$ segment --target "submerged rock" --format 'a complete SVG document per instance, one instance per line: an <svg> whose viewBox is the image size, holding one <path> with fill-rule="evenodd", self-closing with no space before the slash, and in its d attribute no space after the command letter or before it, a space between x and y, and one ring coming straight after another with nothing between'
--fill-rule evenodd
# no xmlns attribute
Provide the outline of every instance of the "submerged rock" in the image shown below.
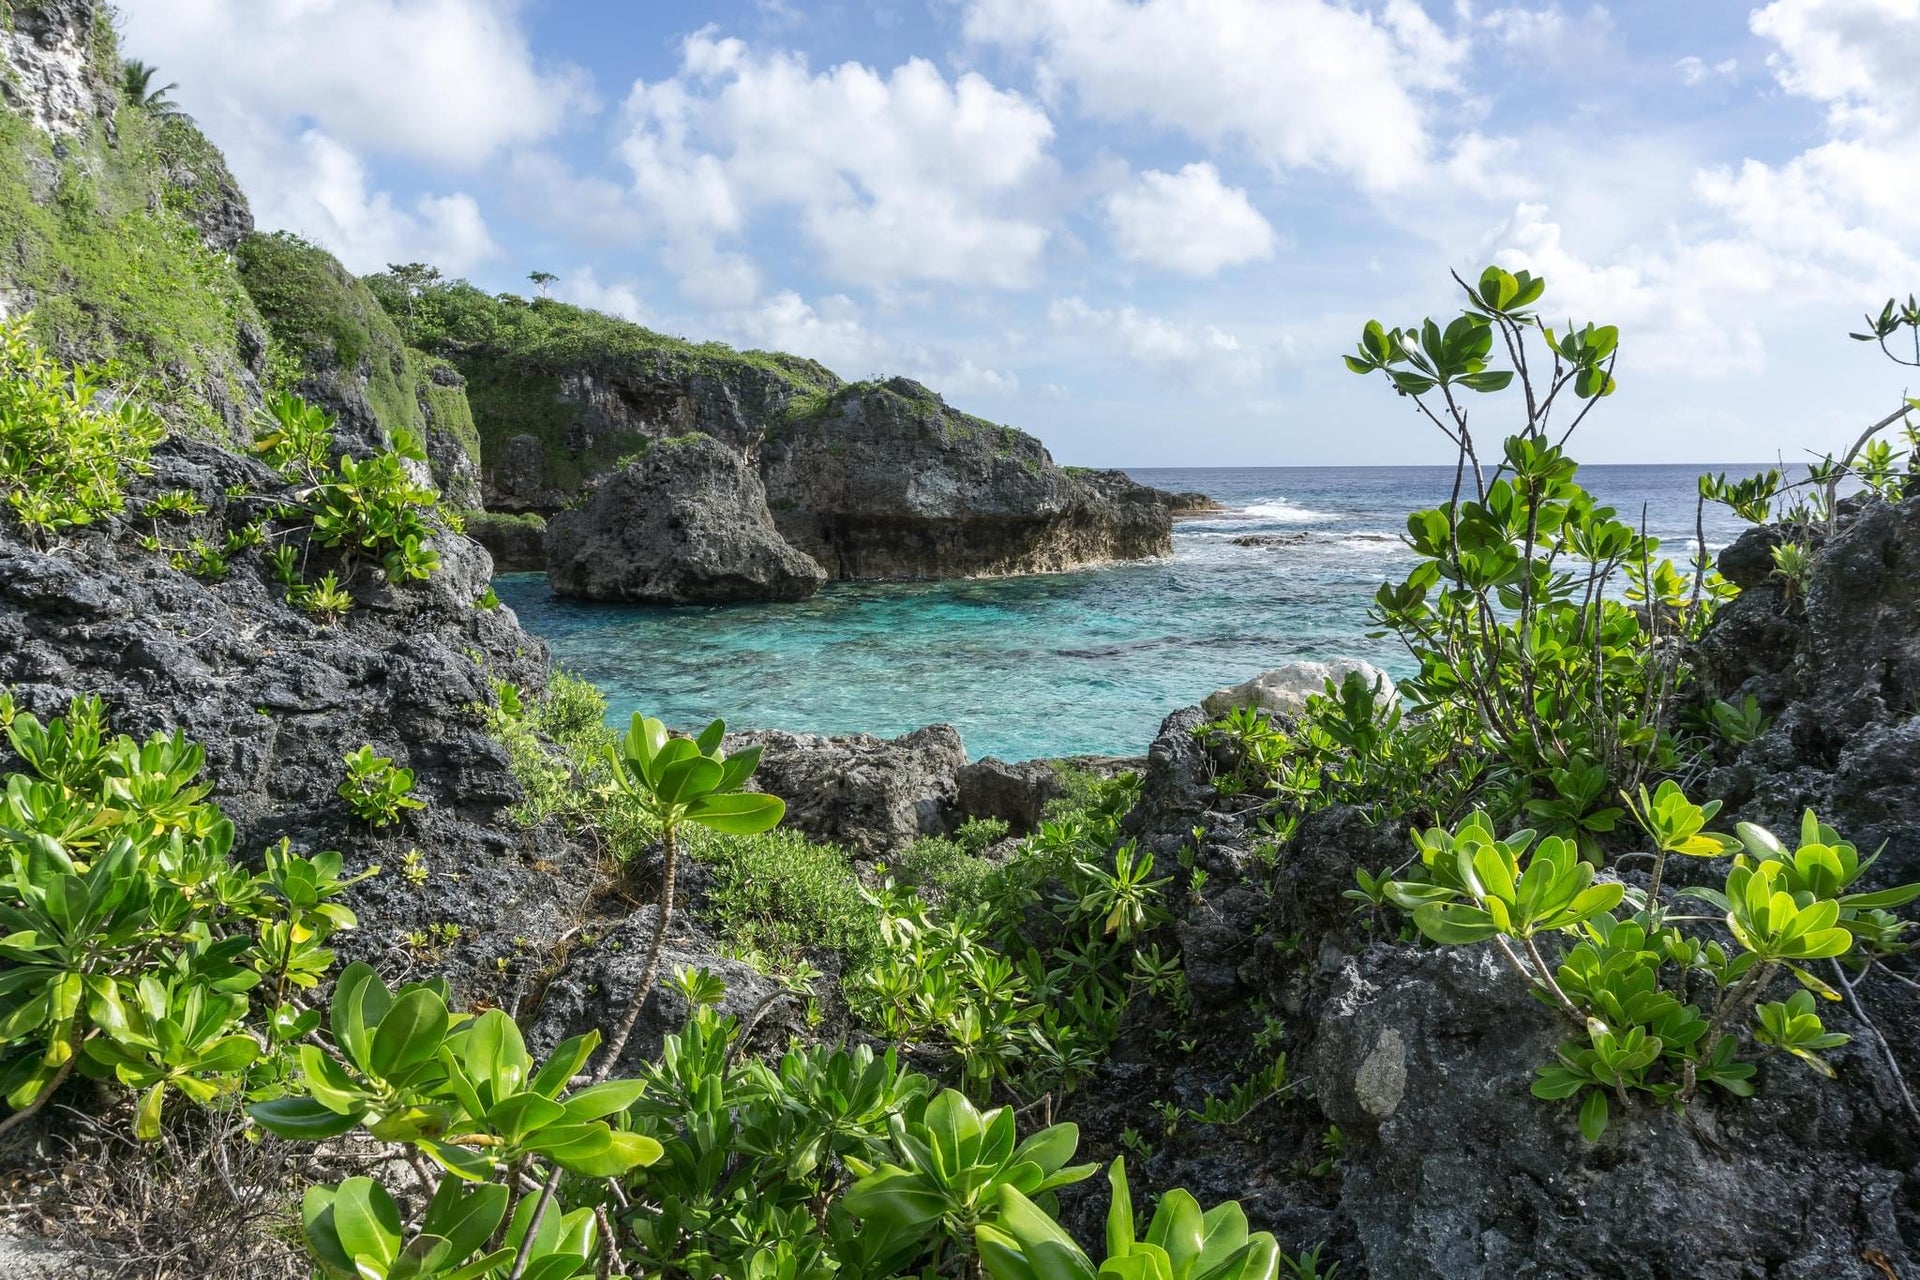
<svg viewBox="0 0 1920 1280"><path fill-rule="evenodd" d="M1359 673L1370 686L1376 686L1389 704L1397 699L1397 688L1387 675L1372 664L1356 659L1339 658L1328 661L1298 661L1263 673L1241 684L1218 690L1204 698L1202 706L1209 716L1220 717L1239 707L1253 707L1275 715L1295 716L1304 712L1308 698L1325 693L1328 680L1338 687L1349 673Z"/></svg>
<svg viewBox="0 0 1920 1280"><path fill-rule="evenodd" d="M819 840L844 844L866 858L901 850L921 836L946 834L959 792L958 776L967 763L961 737L950 725L931 725L890 740L868 735L828 736L772 730L729 734L725 747L730 753L757 742L765 748L753 786L788 802L785 824Z"/></svg>
<svg viewBox="0 0 1920 1280"><path fill-rule="evenodd" d="M546 544L548 575L557 594L600 600L664 603L717 603L748 600L798 600L813 594L827 578L818 565L786 543L772 524L759 478L736 450L707 435L663 440L602 484L582 507L557 514L547 527Z"/></svg>

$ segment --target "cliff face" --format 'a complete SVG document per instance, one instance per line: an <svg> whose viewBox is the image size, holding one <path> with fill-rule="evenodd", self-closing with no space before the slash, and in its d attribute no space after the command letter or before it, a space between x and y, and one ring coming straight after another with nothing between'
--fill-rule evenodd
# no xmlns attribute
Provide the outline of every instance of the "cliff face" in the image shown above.
<svg viewBox="0 0 1920 1280"><path fill-rule="evenodd" d="M118 54L108 9L90 0L41 0L10 5L11 19L0 28L0 88L8 109L0 112L0 309L31 313L37 337L67 358L116 363L175 428L214 441L245 443L266 395L293 389L339 416L338 442L356 453L384 446L405 429L427 443L433 479L455 506L478 507L478 446L458 372L408 346L373 295L329 254L292 237L258 235L247 201L218 151L187 116L150 113L120 102Z"/></svg>
<svg viewBox="0 0 1920 1280"><path fill-rule="evenodd" d="M1170 554L1170 498L1118 474L1062 470L1033 436L953 410L933 392L907 379L849 385L812 360L672 339L615 318L545 299L494 298L461 283L411 291L389 276L369 281L412 342L445 355L465 375L480 442L482 481L490 510L550 514L586 500L598 484L659 440L698 434L720 441L757 472L778 534L831 578L922 578L1047 572ZM594 527L632 526L642 514L595 497ZM566 593L602 595L571 569L553 578ZM563 549L572 561L593 553L575 524ZM637 581L603 591L606 598L636 598ZM631 549L608 547L610 556L627 563ZM731 517L717 511L712 522L733 527Z"/></svg>

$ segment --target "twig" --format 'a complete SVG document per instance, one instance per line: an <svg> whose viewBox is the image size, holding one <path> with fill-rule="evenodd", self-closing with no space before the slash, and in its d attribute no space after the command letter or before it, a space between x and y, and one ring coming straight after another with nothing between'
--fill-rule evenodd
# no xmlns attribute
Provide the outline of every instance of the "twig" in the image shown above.
<svg viewBox="0 0 1920 1280"><path fill-rule="evenodd" d="M1880 1047L1882 1054L1898 1088L1909 1117L1916 1126L1920 1126L1920 1107L1916 1103L1889 1043L1866 1011L1851 983L1847 982L1844 971L1836 959L1830 963L1840 979L1845 992L1844 998L1855 1017L1871 1034Z"/></svg>

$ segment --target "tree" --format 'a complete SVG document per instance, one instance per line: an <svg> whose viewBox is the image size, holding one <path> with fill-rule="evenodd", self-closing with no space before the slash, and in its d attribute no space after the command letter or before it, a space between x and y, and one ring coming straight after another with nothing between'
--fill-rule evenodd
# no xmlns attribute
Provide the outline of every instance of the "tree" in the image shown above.
<svg viewBox="0 0 1920 1280"><path fill-rule="evenodd" d="M135 59L129 59L123 65L122 92L125 103L160 119L185 118L185 112L168 97L169 93L179 87L175 81L156 88L151 85L157 74L157 67Z"/></svg>
<svg viewBox="0 0 1920 1280"><path fill-rule="evenodd" d="M528 278L536 287L542 298L550 296L551 286L557 282L558 276L551 272L536 270L529 274Z"/></svg>
<svg viewBox="0 0 1920 1280"><path fill-rule="evenodd" d="M414 302L423 292L434 287L442 282L442 274L437 268L422 262L405 263L388 263L388 274L400 285L407 299L409 321L414 317Z"/></svg>

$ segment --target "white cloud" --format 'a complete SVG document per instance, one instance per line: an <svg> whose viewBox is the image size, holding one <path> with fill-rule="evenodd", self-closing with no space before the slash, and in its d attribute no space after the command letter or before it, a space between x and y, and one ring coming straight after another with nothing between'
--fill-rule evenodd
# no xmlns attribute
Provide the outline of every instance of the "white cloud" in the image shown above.
<svg viewBox="0 0 1920 1280"><path fill-rule="evenodd" d="M1455 89L1466 45L1442 31L1414 0L1389 0L1377 13L1323 0L969 0L964 28L971 39L1029 52L1041 85L1069 89L1081 111L1096 118L1175 129L1214 147L1237 146L1277 168L1308 166L1349 172L1371 189L1394 188L1416 179L1428 160L1429 97Z"/></svg>
<svg viewBox="0 0 1920 1280"><path fill-rule="evenodd" d="M1106 207L1116 248L1127 259L1194 276L1208 276L1226 267L1272 257L1276 242L1274 231L1241 188L1225 186L1213 164L1193 163L1174 174L1157 171L1145 171L1135 183L1109 196Z"/></svg>
<svg viewBox="0 0 1920 1280"><path fill-rule="evenodd" d="M230 115L277 122L291 129L315 126L349 147L457 166L476 166L507 147L535 142L555 132L569 113L592 104L581 72L537 67L510 0L120 0L127 54L158 64L166 78L181 82L176 96L190 111L215 123Z"/></svg>
<svg viewBox="0 0 1920 1280"><path fill-rule="evenodd" d="M766 209L791 209L825 272L842 281L882 289L918 280L1012 289L1035 280L1050 231L1026 206L1050 172L1051 123L1040 107L971 73L949 82L931 63L916 57L885 75L852 61L815 74L799 54L755 52L739 40L718 38L709 28L686 39L680 73L666 81L636 84L626 106L632 128L622 147L637 193L669 239L668 266L725 259L721 242L745 232L754 213Z"/></svg>
<svg viewBox="0 0 1920 1280"><path fill-rule="evenodd" d="M388 193L370 190L366 168L356 155L318 130L309 130L275 160L270 179L253 185L256 214L265 225L293 230L333 251L355 273L374 272L395 261L429 261L450 274L461 274L499 253L475 200L467 194L421 196L410 210L401 207Z"/></svg>
<svg viewBox="0 0 1920 1280"><path fill-rule="evenodd" d="M643 300L637 286L627 281L603 281L592 268L581 268L563 274L561 280L552 287L554 296L565 302L617 316L648 327L657 327L657 322Z"/></svg>
<svg viewBox="0 0 1920 1280"><path fill-rule="evenodd" d="M1711 64L1698 56L1688 55L1678 60L1675 65L1684 84L1689 87L1697 87L1716 80L1729 81L1734 79L1739 71L1737 59L1727 59Z"/></svg>
<svg viewBox="0 0 1920 1280"><path fill-rule="evenodd" d="M877 333L864 322L858 302L843 294L828 295L813 306L793 291L782 291L758 305L727 318L724 325L747 345L797 353L814 358L846 377L905 375L918 379L946 397L998 398L1018 393L1017 374L990 366L945 346L903 342Z"/></svg>
<svg viewBox="0 0 1920 1280"><path fill-rule="evenodd" d="M1259 352L1244 345L1237 337L1213 325L1175 322L1128 305L1098 308L1079 297L1066 297L1050 303L1048 318L1057 328L1089 336L1116 347L1131 361L1175 372L1184 380L1199 383L1222 381L1243 386L1263 378L1266 364Z"/></svg>
<svg viewBox="0 0 1920 1280"><path fill-rule="evenodd" d="M1885 137L1910 132L1920 121L1920 84L1916 84L1912 69L1920 59L1920 5L1913 0L1778 0L1752 13L1749 23L1754 33L1777 43L1780 51L1767 59L1783 89L1826 103L1833 130Z"/></svg>
<svg viewBox="0 0 1920 1280"><path fill-rule="evenodd" d="M647 221L626 186L603 177L576 173L562 158L545 150L518 151L511 157L507 170L509 196L520 215L562 230L573 240L589 245L604 247L628 245L646 233Z"/></svg>

